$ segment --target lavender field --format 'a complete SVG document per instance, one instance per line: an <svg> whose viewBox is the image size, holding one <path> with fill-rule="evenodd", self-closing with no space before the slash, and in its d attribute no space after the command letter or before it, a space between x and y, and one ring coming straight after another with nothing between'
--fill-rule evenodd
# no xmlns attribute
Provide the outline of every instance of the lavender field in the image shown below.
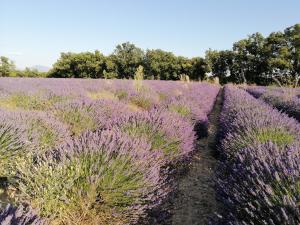
<svg viewBox="0 0 300 225"><path fill-rule="evenodd" d="M200 154L202 165L209 156L214 163L206 164L211 173L201 174L199 182L210 180L213 184L200 184L199 189L200 197L213 189L213 194L198 205L194 203L193 208L200 207L190 224L225 224L240 225L253 224L300 225L300 125L298 121L300 113L299 90L270 90L265 87L249 87L245 89L231 85L219 85L202 82L139 80L65 79L29 78L0 78L0 199L1 205L0 224L183 224L171 218L178 218L177 211L171 208L180 207L181 197L176 196L181 178L190 175L189 171L198 153L206 149L208 153ZM209 215L203 215L200 209L207 208L209 203L204 201L213 201L215 206L209 209ZM184 188L184 192L195 191L189 182ZM161 215L167 211L171 215L167 218ZM173 201L172 197L180 199ZM191 198L186 201L196 201Z"/></svg>

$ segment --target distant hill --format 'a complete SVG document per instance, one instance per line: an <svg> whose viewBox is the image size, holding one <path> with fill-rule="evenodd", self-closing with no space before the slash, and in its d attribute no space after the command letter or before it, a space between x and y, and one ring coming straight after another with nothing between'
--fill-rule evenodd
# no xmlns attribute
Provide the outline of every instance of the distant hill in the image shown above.
<svg viewBox="0 0 300 225"><path fill-rule="evenodd" d="M34 65L36 66L32 66L31 69L36 69L40 72L48 72L51 68L47 66L39 65Z"/></svg>

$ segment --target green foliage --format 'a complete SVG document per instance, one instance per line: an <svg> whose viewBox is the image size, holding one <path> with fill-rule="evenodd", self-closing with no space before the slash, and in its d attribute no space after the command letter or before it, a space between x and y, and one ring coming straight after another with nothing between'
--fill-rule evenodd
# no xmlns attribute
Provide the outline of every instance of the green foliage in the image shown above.
<svg viewBox="0 0 300 225"><path fill-rule="evenodd" d="M23 93L15 93L1 100L0 105L0 107L2 107L13 110L18 108L28 110L43 110L47 109L55 104L55 103L60 102L64 100L64 98L60 96L52 95L46 98L45 98L39 94L29 95L27 95Z"/></svg>
<svg viewBox="0 0 300 225"><path fill-rule="evenodd" d="M138 107L138 109L150 110L153 104L151 99L148 98L142 95L137 95L130 98L130 104L134 106Z"/></svg>
<svg viewBox="0 0 300 225"><path fill-rule="evenodd" d="M240 76L232 73L235 72L232 68L234 67L234 52L230 51L217 51L209 49L206 53L206 59L209 64L210 65L213 76L218 77L221 84L223 84L229 81L233 82L240 83Z"/></svg>
<svg viewBox="0 0 300 225"><path fill-rule="evenodd" d="M129 124L122 127L122 131L135 138L145 138L151 145L153 150L158 150L158 149L162 150L165 155L171 155L177 153L179 150L179 141L175 139L171 140L166 136L164 132L154 127L149 124L141 122L142 123Z"/></svg>
<svg viewBox="0 0 300 225"><path fill-rule="evenodd" d="M38 145L38 149L41 150L49 149L53 147L54 147L57 142L58 138L58 134L51 128L49 124L47 124L40 119L32 119L34 120L30 121L29 127L27 129L28 136L30 141L34 141L32 140L37 136Z"/></svg>
<svg viewBox="0 0 300 225"><path fill-rule="evenodd" d="M98 51L93 52L95 53L88 52L78 53L61 53L61 58L54 64L52 69L49 72L49 77L53 77L76 78L104 78L103 72L105 68L105 56Z"/></svg>
<svg viewBox="0 0 300 225"><path fill-rule="evenodd" d="M5 57L1 57L0 66L0 76L43 77L47 76L52 77L79 78L133 79L136 71L139 66L143 66L144 79L179 80L182 74L189 76L191 80L202 80L206 79L211 75L214 77L218 77L221 84L230 82L239 84L243 83L263 85L274 83L293 86L299 85L300 73L300 24L296 24L287 28L282 32L274 32L265 38L259 33L255 33L245 38L234 43L231 50L225 50L217 51L209 49L206 53L205 59L200 57L190 58L175 55L171 52L164 51L159 49L147 50L145 51L128 42L117 45L113 53L109 56L105 56L98 51L93 52L71 53L61 53L61 56L53 66L49 73L41 73L36 70L27 68L23 71L16 70L13 62Z"/></svg>
<svg viewBox="0 0 300 225"><path fill-rule="evenodd" d="M97 125L95 120L93 116L93 112L91 108L88 107L84 108L78 108L74 107L67 110L62 110L58 111L55 113L61 121L65 123L70 127L70 131L72 132L72 135L77 136L81 134L83 132L89 130L94 131L97 127Z"/></svg>
<svg viewBox="0 0 300 225"><path fill-rule="evenodd" d="M299 81L300 75L299 73L300 69L300 23L288 28L283 32L274 32L265 38L259 32L248 36L248 38L239 41L233 44L232 50L222 51L214 51L210 50L206 52L206 59L211 69L213 76L219 77L221 83L223 84L228 82L241 83L255 83L261 85L267 85L274 82L286 85L290 85L297 86Z"/></svg>
<svg viewBox="0 0 300 225"><path fill-rule="evenodd" d="M70 159L66 159L62 162L58 162L48 159L37 164L33 164L29 167L20 168L20 180L18 184L19 191L17 198L22 202L27 203L39 211L40 215L51 218L54 224L116 224L123 223L127 220L126 215L126 208L137 202L141 194L138 190L146 185L142 174L129 156L122 155L112 156L105 154L105 150L93 153L84 153L75 156Z"/></svg>
<svg viewBox="0 0 300 225"><path fill-rule="evenodd" d="M6 57L2 56L0 58L0 77L4 77L11 76L11 75L15 70L15 66L14 62L13 62Z"/></svg>
<svg viewBox="0 0 300 225"><path fill-rule="evenodd" d="M120 90L122 89L118 90L117 90L115 94L118 98L119 99L121 100L126 98L128 95L127 91L125 90Z"/></svg>
<svg viewBox="0 0 300 225"><path fill-rule="evenodd" d="M116 46L116 48L113 53L112 57L117 67L118 75L120 79L126 78L128 79L133 77L135 73L138 66L142 64L144 58L144 54L143 50L128 42L127 42Z"/></svg>
<svg viewBox="0 0 300 225"><path fill-rule="evenodd" d="M35 78L40 77L47 77L48 75L48 73L46 72L41 72L36 69L33 69L26 67L25 70L17 70L10 76L19 77L31 77Z"/></svg>
<svg viewBox="0 0 300 225"><path fill-rule="evenodd" d="M235 139L231 143L227 143L230 149L234 151L240 149L242 149L246 147L251 146L255 143L266 144L264 143L271 142L279 146L283 147L287 145L292 144L295 140L294 136L286 131L281 129L267 128L262 128L255 131L246 133L249 135L246 135L243 133L237 135Z"/></svg>
<svg viewBox="0 0 300 225"><path fill-rule="evenodd" d="M153 76L154 79L168 80L169 79L178 79L179 73L177 72L179 67L176 62L176 57L173 53L169 52L166 52L162 50L158 49L159 50L149 50L146 52L145 67L148 72L149 70L149 75Z"/></svg>
<svg viewBox="0 0 300 225"><path fill-rule="evenodd" d="M170 104L169 110L172 112L178 113L180 115L184 117L188 117L191 113L191 109L189 107L182 105L178 105L172 104L171 106Z"/></svg>
<svg viewBox="0 0 300 225"><path fill-rule="evenodd" d="M115 72L107 72L105 69L103 72L103 78L106 79L113 79L118 78L118 74Z"/></svg>
<svg viewBox="0 0 300 225"><path fill-rule="evenodd" d="M147 50L146 53L141 49L130 43L126 42L116 46L114 53L108 56L104 56L98 52L92 53L88 52L84 53L62 53L60 59L53 65L53 69L49 73L49 77L64 77L87 78L99 78L112 79L116 78L121 79L133 79L136 72L139 66L143 66L144 70L143 69L144 79L180 80L180 74L185 74L194 80L203 80L209 70L208 64L206 62L203 58L198 57L190 59L180 56L175 56L173 53L164 51L159 49L155 50Z"/></svg>
<svg viewBox="0 0 300 225"><path fill-rule="evenodd" d="M0 77L47 77L48 73L44 72L40 72L36 69L31 69L27 67L26 66L25 70L17 70L15 65L14 62L7 58L8 57L1 56L0 59Z"/></svg>
<svg viewBox="0 0 300 225"><path fill-rule="evenodd" d="M188 67L188 71L186 68L183 72L189 76L191 80L203 80L207 78L207 73L211 71L207 62L204 58L198 57L196 57L189 60L189 63L192 65Z"/></svg>
<svg viewBox="0 0 300 225"><path fill-rule="evenodd" d="M11 110L19 109L32 110L43 110L47 109L56 103L64 100L64 98L60 96L52 95L46 98L44 97L40 94L28 95L24 93L15 93L1 99L0 103L0 107L2 107Z"/></svg>
<svg viewBox="0 0 300 225"><path fill-rule="evenodd" d="M256 137L257 141L258 141L261 143L265 143L269 141L270 141L277 145L278 146L285 146L292 143L294 141L294 137L290 134L282 130L278 129L270 130L272 129L262 129L257 132Z"/></svg>
<svg viewBox="0 0 300 225"><path fill-rule="evenodd" d="M143 87L143 83L142 83L144 76L144 71L143 73L144 69L143 66L139 65L139 66L136 71L134 77L134 83L135 89L139 92L141 91Z"/></svg>
<svg viewBox="0 0 300 225"><path fill-rule="evenodd" d="M24 142L23 142L21 138L21 131L9 125L5 124L2 121L0 124L0 177L5 177L10 176L10 175L15 173L15 169L17 161L22 158L22 153L24 157L25 155L25 150L26 146Z"/></svg>
<svg viewBox="0 0 300 225"><path fill-rule="evenodd" d="M103 90L101 91L96 91L98 92L92 91L94 92L89 92L88 91L87 96L90 98L94 100L102 99L106 99L115 100L117 99L117 96L113 93L109 91Z"/></svg>

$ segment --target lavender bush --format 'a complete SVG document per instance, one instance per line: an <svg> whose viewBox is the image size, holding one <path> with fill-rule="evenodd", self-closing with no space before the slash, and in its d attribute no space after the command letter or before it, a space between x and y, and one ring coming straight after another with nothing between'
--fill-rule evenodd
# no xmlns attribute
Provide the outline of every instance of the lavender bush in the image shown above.
<svg viewBox="0 0 300 225"><path fill-rule="evenodd" d="M300 223L300 206L299 208L300 194L299 186L300 184L300 150L299 146L290 146L281 148L270 142L265 144L250 147L243 149L237 153L233 162L226 161L220 168L219 173L219 186L218 191L221 198L225 204L226 210L232 214L230 220L240 221L241 224L271 224L296 225ZM228 171L227 172L225 177L224 171ZM224 225L227 219L225 218Z"/></svg>
<svg viewBox="0 0 300 225"><path fill-rule="evenodd" d="M145 210L150 208L159 203L163 199L168 190L164 186L165 178L161 176L160 169L163 161L157 159L162 157L157 153L150 154L146 143L137 139L136 140L128 139L117 132L107 131L102 132L87 133L67 145L65 145L58 149L59 156L48 157L41 159L30 167L27 166L19 168L18 197L19 202L25 203L30 205L38 210L41 216L46 217L57 223L78 224L92 224L96 223L103 224L119 224L134 223L144 216Z"/></svg>
<svg viewBox="0 0 300 225"><path fill-rule="evenodd" d="M264 87L251 87L247 88L247 90L251 94L256 97L259 97L265 101L269 104L284 112L300 121L300 105L299 90L290 88L278 88L268 89Z"/></svg>
<svg viewBox="0 0 300 225"><path fill-rule="evenodd" d="M55 105L55 106L52 110L53 114L63 123L68 126L70 131L72 135L77 136L84 132L89 130L94 131L101 127L101 118L94 104L84 99L77 99L77 100L65 102L65 103Z"/></svg>
<svg viewBox="0 0 300 225"><path fill-rule="evenodd" d="M45 220L38 217L36 213L32 210L28 209L25 209L23 206L15 207L11 205L7 205L5 208L0 211L0 224L3 225L44 225L48 224Z"/></svg>
<svg viewBox="0 0 300 225"><path fill-rule="evenodd" d="M225 86L224 103L221 118L221 128L220 132L221 142L221 148L220 148L222 159L218 169L218 183L217 188L219 197L225 205L225 213L215 223L224 224L299 224L300 220L300 213L299 202L300 198L299 179L300 152L299 143L300 125L294 120L272 108L260 100L257 100L242 90L229 86Z"/></svg>
<svg viewBox="0 0 300 225"><path fill-rule="evenodd" d="M124 116L111 121L108 125L107 129L117 129L126 134L130 137L138 139L143 139L151 145L151 150L153 151L157 150L163 152L166 158L167 158L174 163L183 157L188 157L193 150L195 139L195 133L192 126L186 121L181 119L180 117L172 114L166 111L157 110L153 110L149 112L131 113Z"/></svg>
<svg viewBox="0 0 300 225"><path fill-rule="evenodd" d="M208 115L212 109L220 86L203 83L193 83L166 81L139 81L119 80L43 79L0 78L0 149L5 157L1 166L3 178L10 176L6 192L10 197L5 201L21 207L15 208L9 205L6 210L2 210L1 219L7 223L23 224L45 222L52 224L140 224L147 220L148 213L160 206L174 186L170 174L177 162L185 162L194 150L196 124L202 124L204 129L196 130L199 136L205 135L208 122ZM27 207L34 209L34 214L26 212ZM20 156L20 160L14 160Z"/></svg>
<svg viewBox="0 0 300 225"><path fill-rule="evenodd" d="M15 124L8 121L6 121L6 118L0 117L0 177L6 177L11 175L14 174L15 170L16 163L22 156L26 151L25 152L26 147L26 143L22 136L22 129Z"/></svg>

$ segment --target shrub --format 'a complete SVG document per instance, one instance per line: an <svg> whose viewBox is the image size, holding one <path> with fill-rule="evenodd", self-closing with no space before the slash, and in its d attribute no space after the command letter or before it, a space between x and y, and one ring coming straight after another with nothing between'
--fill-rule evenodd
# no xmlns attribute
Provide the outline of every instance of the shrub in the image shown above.
<svg viewBox="0 0 300 225"><path fill-rule="evenodd" d="M297 95L300 92L295 89L287 88L283 88L271 89L269 90L263 87L259 87L253 88L254 87L250 87L246 89L249 93L258 98L259 97L260 98L269 104L284 112L300 121L300 100Z"/></svg>
<svg viewBox="0 0 300 225"><path fill-rule="evenodd" d="M300 151L299 145L300 141L300 125L293 119L272 108L260 100L255 99L244 91L228 86L225 87L224 102L220 122L221 152L222 160L217 171L217 190L218 196L222 201L225 206L223 214L217 219L216 224L274 224L295 225L300 223L299 193Z"/></svg>
<svg viewBox="0 0 300 225"><path fill-rule="evenodd" d="M218 192L220 197L225 204L225 208L228 215L225 215L221 224L236 224L234 221L240 221L237 224L269 224L296 225L300 223L300 209L299 205L300 201L300 150L299 146L280 147L270 142L266 144L248 147L237 153L234 161L223 164L219 169L219 177L223 178L219 183ZM224 175L224 171L227 171L226 176Z"/></svg>
<svg viewBox="0 0 300 225"><path fill-rule="evenodd" d="M100 124L99 120L102 119L97 116L97 110L93 104L83 101L79 100L77 101L70 102L63 104L58 105L52 110L54 111L54 115L62 122L66 124L69 128L73 136L78 136L82 133L89 130L94 131L102 125Z"/></svg>
<svg viewBox="0 0 300 225"><path fill-rule="evenodd" d="M22 129L17 127L16 125L13 125L9 123L3 119L0 119L0 175L1 177L5 177L10 176L10 175L15 173L15 169L16 163L20 158L25 151L26 153L26 144L24 139L22 136Z"/></svg>
<svg viewBox="0 0 300 225"><path fill-rule="evenodd" d="M107 128L112 129L119 129L126 134L131 137L136 138L143 139L151 145L152 151L162 151L167 159L171 162L175 163L179 159L187 157L193 149L195 138L195 133L192 126L188 122L184 120L180 117L165 111L152 110L148 112L132 113L128 113L121 117L111 121Z"/></svg>
<svg viewBox="0 0 300 225"><path fill-rule="evenodd" d="M106 132L87 133L68 145L63 146L59 151L59 156L42 159L37 163L30 167L20 168L20 179L18 183L18 188L20 191L18 198L21 202L28 204L39 211L41 216L48 217L56 223L79 224L120 224L135 223L141 217L143 217L147 208L151 208L159 197L163 199L164 191L160 194L155 191L161 188L163 180L159 178L160 164L156 156L149 154L143 147L147 149L147 145L137 141L131 141L118 134L108 131ZM154 191L158 196L153 195Z"/></svg>

